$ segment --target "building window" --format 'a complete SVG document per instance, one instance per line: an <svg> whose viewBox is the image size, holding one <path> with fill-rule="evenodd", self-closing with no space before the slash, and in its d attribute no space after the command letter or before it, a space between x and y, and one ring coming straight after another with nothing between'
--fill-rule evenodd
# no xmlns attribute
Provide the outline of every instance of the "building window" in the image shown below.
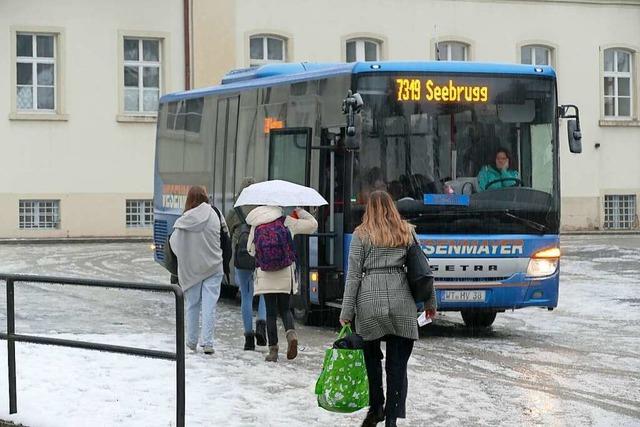
<svg viewBox="0 0 640 427"><path fill-rule="evenodd" d="M19 200L19 229L56 229L60 227L59 200Z"/></svg>
<svg viewBox="0 0 640 427"><path fill-rule="evenodd" d="M469 57L469 45L461 42L448 41L446 42L440 42L436 43L436 60L449 61L467 61Z"/></svg>
<svg viewBox="0 0 640 427"><path fill-rule="evenodd" d="M152 227L153 223L153 200L126 200L126 226L129 228Z"/></svg>
<svg viewBox="0 0 640 427"><path fill-rule="evenodd" d="M636 195L605 195L604 214L605 212L604 223L604 228L609 229L630 229L638 227L636 213Z"/></svg>
<svg viewBox="0 0 640 427"><path fill-rule="evenodd" d="M161 41L157 39L145 39L124 37L124 62L123 66L124 78L124 109L126 113L157 113L160 90L161 72Z"/></svg>
<svg viewBox="0 0 640 427"><path fill-rule="evenodd" d="M551 65L551 55L552 49L548 47L540 45L527 45L521 47L521 64L538 65Z"/></svg>
<svg viewBox="0 0 640 427"><path fill-rule="evenodd" d="M286 40L282 38L274 36L269 36L259 35L250 37L250 66L257 66L267 63L278 62L286 62Z"/></svg>
<svg viewBox="0 0 640 427"><path fill-rule="evenodd" d="M54 112L56 108L56 38L54 34L24 33L18 32L16 38L16 111L37 111Z"/></svg>
<svg viewBox="0 0 640 427"><path fill-rule="evenodd" d="M633 68L631 52L621 49L612 48L604 50L604 100L604 115L607 117L613 117L630 118L632 114L632 68Z"/></svg>
<svg viewBox="0 0 640 427"><path fill-rule="evenodd" d="M353 39L346 42L346 62L371 61L380 61L380 48L381 44L380 42L368 39Z"/></svg>

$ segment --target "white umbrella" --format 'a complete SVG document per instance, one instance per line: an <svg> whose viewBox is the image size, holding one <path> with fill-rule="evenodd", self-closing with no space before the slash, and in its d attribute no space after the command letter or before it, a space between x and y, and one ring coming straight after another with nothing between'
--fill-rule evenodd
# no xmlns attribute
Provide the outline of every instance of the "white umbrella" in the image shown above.
<svg viewBox="0 0 640 427"><path fill-rule="evenodd" d="M319 206L328 204L326 200L314 189L286 181L278 180L271 180L250 185L243 190L235 203L234 207L249 205L259 205L288 207L299 206Z"/></svg>

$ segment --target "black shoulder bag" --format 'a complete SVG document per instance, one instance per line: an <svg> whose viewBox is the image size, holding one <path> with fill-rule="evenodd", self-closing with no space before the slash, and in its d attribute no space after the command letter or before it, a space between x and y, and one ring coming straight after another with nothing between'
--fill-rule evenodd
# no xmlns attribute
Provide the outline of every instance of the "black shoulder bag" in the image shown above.
<svg viewBox="0 0 640 427"><path fill-rule="evenodd" d="M425 302L429 300L433 292L433 288L434 276L429 264L428 260L414 234L412 244L408 247L406 256L407 278L412 295L416 303Z"/></svg>
<svg viewBox="0 0 640 427"><path fill-rule="evenodd" d="M231 239L228 233L223 225L224 220L219 210L215 206L211 205L214 210L219 218L220 226L220 243L222 251L223 259L223 270L228 283L230 283L229 279L230 269L230 263L232 256L232 250Z"/></svg>

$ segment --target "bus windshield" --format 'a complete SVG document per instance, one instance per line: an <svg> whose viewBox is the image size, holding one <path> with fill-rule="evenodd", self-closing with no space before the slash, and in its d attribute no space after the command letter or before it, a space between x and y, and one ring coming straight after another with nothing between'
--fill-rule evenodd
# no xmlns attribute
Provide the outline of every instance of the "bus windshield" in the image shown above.
<svg viewBox="0 0 640 427"><path fill-rule="evenodd" d="M350 191L351 206L350 229L360 223L368 193L380 189L389 191L404 217L416 225L418 233L557 233L559 225L558 157L556 135L556 106L555 83L553 79L512 76L430 75L364 74L357 79L357 91L363 98L360 149L353 158Z"/></svg>

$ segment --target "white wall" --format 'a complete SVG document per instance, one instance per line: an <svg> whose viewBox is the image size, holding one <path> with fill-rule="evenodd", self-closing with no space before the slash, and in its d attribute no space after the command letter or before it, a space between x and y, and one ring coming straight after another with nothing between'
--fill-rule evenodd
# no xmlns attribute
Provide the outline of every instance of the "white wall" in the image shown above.
<svg viewBox="0 0 640 427"><path fill-rule="evenodd" d="M67 199L89 202L84 215L69 222L70 212L62 212L62 228L57 231L37 231L36 236L150 234L150 230L124 230L124 199L132 196L151 198L153 190L153 174L155 122L124 123L116 120L119 110L119 76L123 71L119 59L122 48L118 32L126 31L166 33L163 45L164 92L184 89L184 68L182 14L182 0L114 0L107 2L72 0L50 2L34 0L5 0L0 3L0 145L2 164L0 171L0 206L3 212L0 224L0 237L34 235L17 230L17 199L34 196ZM15 64L11 59L10 28L15 27L58 27L64 31L63 57L58 59L64 84L57 89L63 90L66 121L10 120L12 87L10 73ZM116 217L103 218L96 210L123 212ZM89 219L98 215L103 219L97 223ZM103 194L104 198L94 198L95 194Z"/></svg>

